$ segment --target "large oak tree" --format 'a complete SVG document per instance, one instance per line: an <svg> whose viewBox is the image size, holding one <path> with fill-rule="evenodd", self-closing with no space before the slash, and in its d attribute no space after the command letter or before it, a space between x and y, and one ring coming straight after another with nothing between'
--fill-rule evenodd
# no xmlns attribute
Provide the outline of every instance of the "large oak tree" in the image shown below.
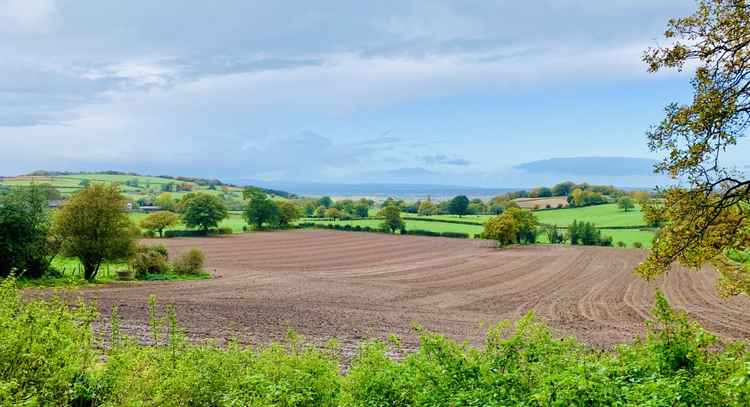
<svg viewBox="0 0 750 407"><path fill-rule="evenodd" d="M647 133L651 150L664 154L664 158L657 166L657 170L674 178L679 186L666 189L664 203L658 207L665 222L647 260L638 267L637 272L649 278L664 273L676 261L695 269L710 261L720 272L719 291L725 295L750 294L750 274L745 264L732 258L732 252L747 250L750 242L750 181L737 169L726 166L723 159L726 151L732 148L745 133L750 122L750 7L745 0L701 0L694 15L671 20L665 33L669 44L647 50L643 57L652 72L667 69L694 69L692 102L685 104L671 103L666 109L666 118Z"/></svg>

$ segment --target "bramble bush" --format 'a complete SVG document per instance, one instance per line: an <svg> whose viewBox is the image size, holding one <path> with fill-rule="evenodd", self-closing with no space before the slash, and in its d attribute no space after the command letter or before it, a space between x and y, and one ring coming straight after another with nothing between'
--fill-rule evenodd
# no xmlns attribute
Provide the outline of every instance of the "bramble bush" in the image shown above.
<svg viewBox="0 0 750 407"><path fill-rule="evenodd" d="M173 269L176 274L197 274L202 273L204 261L204 255L201 250L194 248L181 254L174 262Z"/></svg>
<svg viewBox="0 0 750 407"><path fill-rule="evenodd" d="M141 405L178 406L466 406L512 405L529 406L555 405L626 406L750 406L750 356L743 343L722 343L680 312L672 310L663 296L658 294L646 336L608 351L591 349L571 337L559 339L530 313L513 325L506 322L489 329L484 347L476 348L421 330L419 350L398 361L389 357L391 346L397 346L398 340L364 342L346 372L341 374L338 346L334 343L321 349L305 345L303 340L292 333L286 343L254 348L232 343L222 347L210 342L198 345L190 344L179 327L174 310L168 307L161 314L154 298L148 303L151 344L142 345L122 334L117 309L113 309L108 337L93 334L92 323L98 318L94 307L82 303L70 308L59 301L22 301L11 277L0 285L0 405L49 405L102 406Z"/></svg>

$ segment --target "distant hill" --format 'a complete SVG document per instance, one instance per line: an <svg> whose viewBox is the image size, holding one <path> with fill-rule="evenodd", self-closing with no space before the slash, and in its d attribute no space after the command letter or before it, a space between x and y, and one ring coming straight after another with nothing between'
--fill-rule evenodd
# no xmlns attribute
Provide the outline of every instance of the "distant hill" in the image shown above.
<svg viewBox="0 0 750 407"><path fill-rule="evenodd" d="M519 188L488 188L465 186L430 184L405 184L383 183L362 183L356 184L334 183L296 182L269 182L257 180L238 180L230 180L236 184L248 183L265 187L274 186L298 195L311 196L322 196L326 195L343 197L348 196L386 197L411 198L419 198L429 196L437 199L459 195L466 195L472 197L490 197L519 190Z"/></svg>
<svg viewBox="0 0 750 407"><path fill-rule="evenodd" d="M178 194L193 191L209 192L214 191L221 191L237 193L241 192L242 186L226 183L218 179L163 175L144 175L133 172L107 171L89 172L50 171L39 170L24 175L9 177L0 177L0 185L10 186L15 185L27 185L31 183L47 183L52 185L63 193L63 195L68 195L84 187L89 182L104 182L120 184L124 193L132 198L136 196L164 192L172 192ZM257 186L258 188L271 195L283 198L295 198L295 195L285 191L265 187Z"/></svg>

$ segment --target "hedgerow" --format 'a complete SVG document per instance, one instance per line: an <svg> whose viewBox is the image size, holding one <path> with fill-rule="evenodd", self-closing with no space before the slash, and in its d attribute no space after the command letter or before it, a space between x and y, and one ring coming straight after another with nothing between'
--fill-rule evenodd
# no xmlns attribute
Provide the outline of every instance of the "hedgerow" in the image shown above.
<svg viewBox="0 0 750 407"><path fill-rule="evenodd" d="M0 285L0 405L37 405L118 406L123 405L198 406L493 406L498 405L547 406L589 405L594 406L750 406L750 357L743 343L723 344L681 313L671 309L662 295L658 295L646 336L610 351L591 349L571 337L559 339L530 313L513 325L505 321L489 330L483 348L461 344L438 334L420 330L420 348L399 361L389 357L392 346L398 346L398 341L372 341L362 344L346 372L342 374L337 344L321 348L309 346L293 333L286 342L256 349L231 342L223 347L211 342L197 345L187 342L170 307L160 315L154 299L149 301L150 343L141 344L122 334L117 309L113 310L107 336L95 334L91 326L98 317L93 306L80 303L71 308L58 300L21 300L12 277Z"/></svg>

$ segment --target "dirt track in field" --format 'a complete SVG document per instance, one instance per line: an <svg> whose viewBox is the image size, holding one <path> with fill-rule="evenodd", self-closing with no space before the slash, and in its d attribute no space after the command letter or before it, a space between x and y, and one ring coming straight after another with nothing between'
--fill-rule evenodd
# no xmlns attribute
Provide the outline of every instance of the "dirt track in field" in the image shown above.
<svg viewBox="0 0 750 407"><path fill-rule="evenodd" d="M652 286L631 272L646 253L639 250L590 247L532 246L498 251L483 241L362 233L308 230L270 233L256 233L216 238L192 238L160 240L174 254L195 246L206 253L207 269L218 277L212 280L123 284L79 290L88 298L97 298L101 311L107 315L112 306L118 304L125 331L145 338L148 295L155 294L160 304L174 304L180 323L192 339L239 337L243 342L262 343L283 339L291 327L316 344L335 337L350 349L365 338L385 338L390 332L400 335L407 349L416 346L413 323L455 338L480 344L488 325L506 319L515 320L532 309L559 334L572 334L591 345L606 346L629 340L643 332L656 285L664 289L673 306L686 310L707 329L729 338L750 338L750 301L746 298L720 299L714 294L715 272L705 270L698 272L673 272Z"/></svg>

